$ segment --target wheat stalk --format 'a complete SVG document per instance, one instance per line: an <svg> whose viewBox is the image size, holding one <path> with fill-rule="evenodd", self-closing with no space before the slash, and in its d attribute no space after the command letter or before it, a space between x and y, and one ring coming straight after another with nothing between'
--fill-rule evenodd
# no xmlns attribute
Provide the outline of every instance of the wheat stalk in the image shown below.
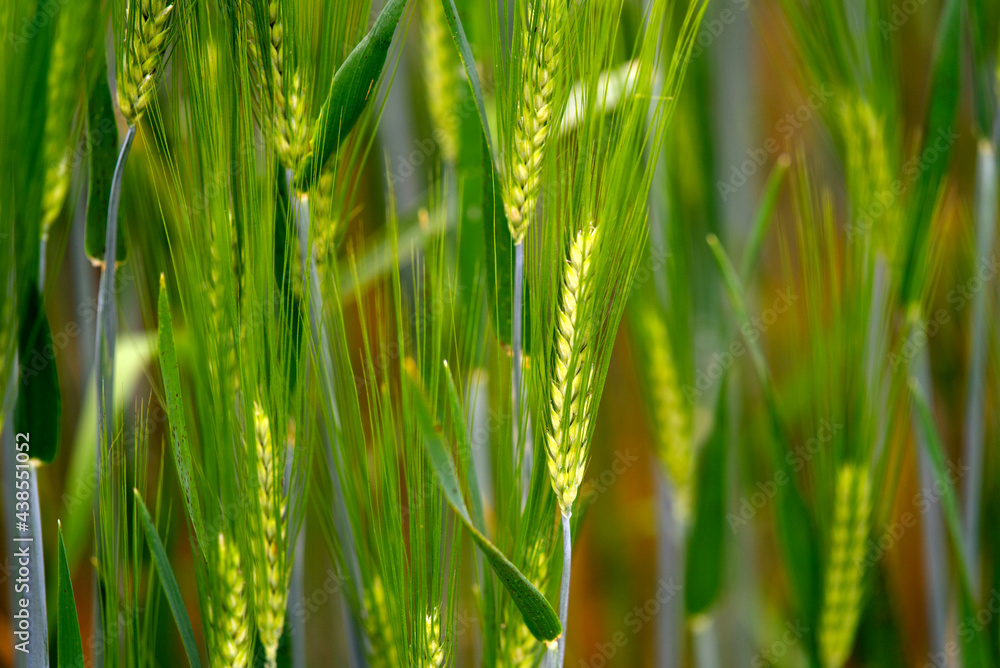
<svg viewBox="0 0 1000 668"><path fill-rule="evenodd" d="M674 491L675 502L674 507L679 522L684 525L690 517L693 494L695 459L689 413L680 388L668 333L661 316L653 309L648 309L643 316L643 325L649 357L645 366L649 381L651 414L657 451Z"/></svg>
<svg viewBox="0 0 1000 668"><path fill-rule="evenodd" d="M264 648L268 666L275 666L278 646L283 631L288 591L289 573L284 551L286 543L286 499L282 489L282 479L284 467L283 449L273 447L269 419L259 402L254 404L254 424L256 440L257 477L260 531L254 544L255 560L254 583L255 605L259 637Z"/></svg>
<svg viewBox="0 0 1000 668"><path fill-rule="evenodd" d="M581 483L587 459L587 448L584 441L587 435L589 420L588 412L590 401L582 393L584 379L592 373L583 362L583 353L588 344L587 303L591 290L591 260L596 238L596 229L589 225L577 232L571 247L569 257L564 271L557 319L554 368L550 383L550 403L549 428L546 434L546 451L551 483L564 516L570 513Z"/></svg>
<svg viewBox="0 0 1000 668"><path fill-rule="evenodd" d="M286 83L286 55L284 33L285 29L278 0L271 0L268 7L272 96L273 109L272 118L272 137L280 160L283 166L295 173L305 156L309 151L308 132L306 112L306 99L302 77L297 70Z"/></svg>
<svg viewBox="0 0 1000 668"><path fill-rule="evenodd" d="M244 668L248 665L251 647L250 641L251 637L244 575L237 543L226 540L224 533L218 534L218 551L216 557L216 568L217 580L223 590L216 595L215 605L209 609L215 631L216 650L213 659L213 665L219 668Z"/></svg>
<svg viewBox="0 0 1000 668"><path fill-rule="evenodd" d="M439 145L444 161L453 165L457 159L458 147L458 119L454 112L456 93L460 85L454 57L454 47L446 21L441 0L424 0L423 7L424 69L426 81L430 115L435 131L435 137Z"/></svg>
<svg viewBox="0 0 1000 668"><path fill-rule="evenodd" d="M834 517L829 555L825 573L824 597L819 636L820 651L824 666L828 668L839 668L844 665L852 647L855 631L861 610L862 584L863 571L857 566L863 562L871 504L871 488L869 472L848 463L840 468L836 483Z"/></svg>
<svg viewBox="0 0 1000 668"><path fill-rule="evenodd" d="M537 203L546 143L553 116L553 92L565 11L561 0L541 0L537 7L529 2L526 21L528 36L535 39L526 39L522 47L521 95L516 99L513 145L505 152L506 176L503 191L503 201L511 235L515 244L521 243L531 222Z"/></svg>
<svg viewBox="0 0 1000 668"><path fill-rule="evenodd" d="M176 6L164 0L138 0L139 17L130 18L132 29L128 31L122 61L122 68L117 79L117 90L119 107L129 126L135 127L141 119L155 89L156 78L162 66L168 45ZM127 13L137 8L133 3L126 9Z"/></svg>

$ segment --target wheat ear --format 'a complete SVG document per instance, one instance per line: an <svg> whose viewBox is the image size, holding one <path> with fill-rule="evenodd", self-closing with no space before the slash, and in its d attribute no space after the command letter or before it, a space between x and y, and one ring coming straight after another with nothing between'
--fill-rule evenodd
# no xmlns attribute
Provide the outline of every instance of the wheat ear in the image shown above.
<svg viewBox="0 0 1000 668"><path fill-rule="evenodd" d="M688 408L681 392L667 329L660 315L651 309L644 314L643 323L648 344L648 360L646 366L651 393L651 408L650 412L658 454L662 462L674 491L675 513L682 525L690 518L693 491L695 460Z"/></svg>
<svg viewBox="0 0 1000 668"><path fill-rule="evenodd" d="M273 138L279 159L284 167L295 173L309 149L307 135L306 102L302 78L296 71L286 83L284 27L278 1L270 0L268 12L271 64L273 114L272 112Z"/></svg>
<svg viewBox="0 0 1000 668"><path fill-rule="evenodd" d="M264 648L267 665L273 668L276 662L277 649L283 631L288 591L289 573L285 556L286 500L282 489L283 461L283 450L273 448L268 416L260 404L254 403L254 421L256 441L257 476L260 531L254 546L255 567L254 578L255 607L259 637ZM257 576L262 569L262 577Z"/></svg>
<svg viewBox="0 0 1000 668"><path fill-rule="evenodd" d="M119 106L128 125L135 127L141 118L153 94L157 77L162 66L168 45L176 6L164 0L138 0L138 16L122 57L122 69L117 80L117 90ZM126 11L130 12L137 7L131 3Z"/></svg>
<svg viewBox="0 0 1000 668"><path fill-rule="evenodd" d="M222 588L215 606L213 616L213 625L216 635L216 650L212 664L217 668L244 668L249 665L250 648L250 629L245 581L241 563L238 544L226 540L225 535L221 532L218 537L218 549L216 563L218 582Z"/></svg>
<svg viewBox="0 0 1000 668"><path fill-rule="evenodd" d="M565 10L560 0L541 0L537 6L529 3L526 22L528 35L535 38L524 40L522 51L521 93L516 102L513 146L505 152L506 174L503 200L511 235L515 244L521 243L531 222L537 203L546 143L553 116L553 95L559 47Z"/></svg>
<svg viewBox="0 0 1000 668"><path fill-rule="evenodd" d="M365 612L362 622L365 632L370 644L368 651L369 665L373 668L393 668L399 664L395 640L394 627L391 622L386 591L380 576L376 574L372 580L371 586L365 589L364 596Z"/></svg>
<svg viewBox="0 0 1000 668"><path fill-rule="evenodd" d="M546 440L547 461L552 485L564 516L570 513L582 481L588 450L584 442L588 429L589 400L585 399L582 392L584 379L591 373L584 363L583 354L588 344L587 303L591 289L591 258L595 244L596 230L589 225L577 232L571 247L569 257L564 270L557 318L554 367L550 382L550 414Z"/></svg>
<svg viewBox="0 0 1000 668"><path fill-rule="evenodd" d="M436 607L431 612L425 616L425 641L422 668L444 668L446 660L446 652L442 641L440 608Z"/></svg>
<svg viewBox="0 0 1000 668"><path fill-rule="evenodd" d="M456 92L460 86L454 55L455 51L445 17L441 0L424 0L423 13L424 66L427 88L430 115L439 147L444 161L453 165L457 159L458 147L458 119L454 112L456 100Z"/></svg>
<svg viewBox="0 0 1000 668"><path fill-rule="evenodd" d="M834 516L828 561L826 565L823 608L821 614L819 640L821 657L825 668L839 668L844 665L850 653L861 608L863 572L856 566L863 560L871 506L871 487L869 472L851 464L840 467L836 483Z"/></svg>

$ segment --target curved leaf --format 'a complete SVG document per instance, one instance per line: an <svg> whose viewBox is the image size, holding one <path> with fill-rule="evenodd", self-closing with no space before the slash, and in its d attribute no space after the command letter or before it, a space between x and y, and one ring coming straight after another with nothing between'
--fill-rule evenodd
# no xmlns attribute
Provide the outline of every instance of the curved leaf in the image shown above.
<svg viewBox="0 0 1000 668"><path fill-rule="evenodd" d="M436 421L413 362L408 360L407 367L408 380L413 385L414 405L428 460L434 470L445 498L466 527L474 541L486 557L497 576L522 614L526 625L534 637L546 643L556 639L562 634L562 628L557 614L543 594L476 528L470 517L463 498L454 463L442 439L440 426Z"/></svg>
<svg viewBox="0 0 1000 668"><path fill-rule="evenodd" d="M180 378L173 333L169 302L164 275L161 273L158 306L160 363L171 430L171 445L189 516L193 524L197 545L204 556L206 552L205 531L199 502L193 487L193 466L182 398Z"/></svg>
<svg viewBox="0 0 1000 668"><path fill-rule="evenodd" d="M332 154L337 150L342 141L354 126L372 97L383 69L396 27L400 19L407 0L388 0L371 30L359 43L336 72L327 98L317 119L312 152L307 156L296 175L295 184L299 190L307 190Z"/></svg>
<svg viewBox="0 0 1000 668"><path fill-rule="evenodd" d="M106 252L107 214L112 182L118 158L117 131L114 106L107 80L107 73L105 67L98 77L90 93L87 105L87 122L85 138L88 162L87 205L85 231L85 248L87 254L95 264L103 264ZM126 254L125 237L125 228L119 224L116 246L116 261L123 262Z"/></svg>
<svg viewBox="0 0 1000 668"><path fill-rule="evenodd" d="M18 389L14 423L16 432L30 433L32 437L31 457L47 464L52 462L58 451L61 434L61 414L62 402L54 347L48 321L37 285L31 283L20 321Z"/></svg>

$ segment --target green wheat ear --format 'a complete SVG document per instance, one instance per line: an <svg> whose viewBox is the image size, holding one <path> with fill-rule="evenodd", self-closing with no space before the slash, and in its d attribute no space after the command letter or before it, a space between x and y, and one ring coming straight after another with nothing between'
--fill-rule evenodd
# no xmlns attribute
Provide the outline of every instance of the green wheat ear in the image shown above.
<svg viewBox="0 0 1000 668"><path fill-rule="evenodd" d="M456 93L459 89L460 83L456 66L454 45L446 21L441 0L424 0L423 13L424 66L427 88L429 111L443 159L446 163L455 164L458 152L458 119L454 112L456 101Z"/></svg>
<svg viewBox="0 0 1000 668"><path fill-rule="evenodd" d="M128 17L131 29L127 31L127 37L122 62L122 69L117 80L118 105L129 126L137 126L154 92L157 77L162 67L169 40L176 5L165 0L140 0L137 4L130 4L125 12L130 12L138 8L139 17Z"/></svg>
<svg viewBox="0 0 1000 668"><path fill-rule="evenodd" d="M839 668L844 665L850 653L861 609L863 571L857 566L863 561L871 504L871 486L869 473L852 464L846 464L840 468L836 482L834 520L831 535L829 558L826 566L823 607L821 615L819 639L821 657L825 668Z"/></svg>
<svg viewBox="0 0 1000 668"><path fill-rule="evenodd" d="M546 437L546 453L551 482L563 514L569 514L581 484L587 460L588 449L584 441L588 433L590 401L584 398L582 390L585 376L592 374L583 362L583 353L588 346L587 301L592 291L591 261L596 239L596 229L588 225L578 231L571 246L569 257L564 271L557 319L554 368L550 382L550 410L549 427Z"/></svg>
<svg viewBox="0 0 1000 668"><path fill-rule="evenodd" d="M565 18L565 3L560 0L541 0L538 5L528 4L526 24L528 36L534 38L523 40L521 78L523 85L516 103L513 144L505 152L506 169L503 200L511 235L515 244L523 240L536 208L540 186L546 141L553 118L553 96L559 49Z"/></svg>
<svg viewBox="0 0 1000 668"><path fill-rule="evenodd" d="M370 586L365 589L364 596L365 615L362 622L365 632L370 644L368 651L369 665L373 668L391 668L399 665L395 639L395 633L390 617L387 595L381 577L376 574L373 578Z"/></svg>
<svg viewBox="0 0 1000 668"><path fill-rule="evenodd" d="M250 627L244 574L242 569L238 543L227 541L224 534L220 532L218 538L218 550L216 560L217 578L222 591L218 592L216 604L209 610L212 615L211 623L215 630L216 638L216 648L212 664L217 668L244 668L248 666L251 647Z"/></svg>
<svg viewBox="0 0 1000 668"><path fill-rule="evenodd" d="M271 0L268 7L268 14L270 45L273 112L271 116L272 128L272 136L279 159L285 168L297 171L303 159L309 151L308 124L306 113L306 98L302 76L296 71L286 83L286 69L284 27L278 0Z"/></svg>
<svg viewBox="0 0 1000 668"><path fill-rule="evenodd" d="M691 516L695 467L695 457L690 415L679 385L677 373L667 329L660 315L653 308L644 312L642 325L645 331L649 357L646 371L651 392L651 415L657 452L664 466L667 475L675 491L675 512L679 521L684 525Z"/></svg>
<svg viewBox="0 0 1000 668"><path fill-rule="evenodd" d="M253 543L255 564L254 579L255 607L259 637L264 648L267 665L272 668L276 665L276 659L279 642L283 631L287 599L289 574L284 553L285 540L286 502L282 489L284 465L283 447L273 448L269 418L260 404L254 403L254 427L256 443L258 498L261 530Z"/></svg>
<svg viewBox="0 0 1000 668"><path fill-rule="evenodd" d="M431 613L426 615L425 622L424 654L421 668L443 668L446 664L446 655L444 646L442 642L440 608L435 607Z"/></svg>
<svg viewBox="0 0 1000 668"><path fill-rule="evenodd" d="M334 206L334 189L335 183L333 161L329 161L310 191L309 196L310 227L315 231L314 250L317 263L322 265L335 256L336 245L340 230L338 214Z"/></svg>

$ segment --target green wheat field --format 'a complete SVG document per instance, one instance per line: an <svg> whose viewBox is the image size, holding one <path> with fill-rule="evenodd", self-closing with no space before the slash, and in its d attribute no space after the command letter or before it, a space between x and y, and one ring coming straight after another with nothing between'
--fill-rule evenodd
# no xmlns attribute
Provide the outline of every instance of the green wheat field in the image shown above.
<svg viewBox="0 0 1000 668"><path fill-rule="evenodd" d="M1000 666L1000 162L1000 0L0 0L0 636L0 667L352 668L859 667L971 668Z"/></svg>

